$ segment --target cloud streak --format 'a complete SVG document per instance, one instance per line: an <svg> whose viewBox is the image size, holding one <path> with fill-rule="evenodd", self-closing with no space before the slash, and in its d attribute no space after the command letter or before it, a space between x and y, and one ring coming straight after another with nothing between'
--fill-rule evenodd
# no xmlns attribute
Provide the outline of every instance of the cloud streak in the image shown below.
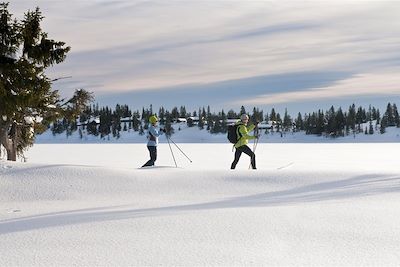
<svg viewBox="0 0 400 267"><path fill-rule="evenodd" d="M396 73L400 66L400 51L398 47L400 40L400 2L386 1L370 2L356 1L328 2L234 1L72 1L67 3L60 1L16 1L9 5L19 14L38 5L46 16L44 28L52 38L63 40L73 48L66 62L53 68L49 74L54 77L70 75L74 78L68 82L55 84L63 92L70 92L78 86L90 90L102 97L116 95L154 95L162 93L167 101L174 102L178 88L189 88L194 95L203 89L204 97L198 99L200 105L214 101L213 95L229 94L227 89L221 84L231 84L231 93L239 99L229 98L226 105L236 105L240 99L245 99L245 103L256 104L285 103L342 97L374 95L397 95L398 91ZM270 90L271 80L253 77L293 77L293 73L314 73L320 76L304 76L302 85L290 92L277 86L274 92ZM242 87L242 83L245 79L263 81L262 85ZM347 73L333 79L325 73ZM143 100L149 103L152 98Z"/></svg>
<svg viewBox="0 0 400 267"><path fill-rule="evenodd" d="M337 98L341 98L357 96L393 95L394 96L400 97L400 76L396 73L382 73L380 74L360 74L354 77L340 81L333 85L325 87L320 87L310 90L294 92L286 92L280 93L259 95L257 98L236 102L236 105L240 104L251 105L269 105L273 104L297 102L313 100L316 101L324 99Z"/></svg>

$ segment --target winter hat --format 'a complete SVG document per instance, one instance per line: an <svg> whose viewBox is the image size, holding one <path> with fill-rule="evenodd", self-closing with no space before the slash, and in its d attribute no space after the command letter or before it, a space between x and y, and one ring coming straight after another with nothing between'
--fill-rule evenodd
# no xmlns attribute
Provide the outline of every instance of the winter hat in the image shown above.
<svg viewBox="0 0 400 267"><path fill-rule="evenodd" d="M153 124L157 122L158 121L158 117L157 119L156 115L153 115L149 117L149 122Z"/></svg>
<svg viewBox="0 0 400 267"><path fill-rule="evenodd" d="M240 118L241 118L242 122L244 120L248 120L249 118L250 117L246 114L242 114Z"/></svg>

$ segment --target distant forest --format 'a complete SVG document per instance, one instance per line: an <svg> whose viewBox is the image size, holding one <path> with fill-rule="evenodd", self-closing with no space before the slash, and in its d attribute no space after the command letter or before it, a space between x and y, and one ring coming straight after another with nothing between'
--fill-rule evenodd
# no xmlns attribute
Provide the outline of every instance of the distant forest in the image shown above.
<svg viewBox="0 0 400 267"><path fill-rule="evenodd" d="M377 132L384 134L387 127L400 127L400 118L396 104L388 103L386 109L383 114L377 109L371 105L367 108L351 105L347 110L332 107L327 111L320 110L304 114L298 113L297 117L292 118L287 111L282 115L273 108L267 113L255 107L250 113L242 106L239 112L232 110L215 112L211 112L210 106L201 108L189 113L184 106L171 108L173 110L168 110L162 107L156 113L151 106L140 111L131 109L126 105L116 105L115 109L105 106L91 105L82 112L77 120L62 119L57 121L50 126L53 135L66 133L68 137L77 130L82 138L84 134L98 136L102 138L106 136L120 137L121 132L133 131L143 135L148 127L148 119L153 113L158 116L160 126L166 129L168 136L173 135L176 127L180 127L178 122L186 123L188 127L197 127L202 130L206 130L211 134L226 133L229 124L234 122L242 114L248 114L252 122L261 122L262 129L267 133L276 132L284 133L302 131L309 135L321 135L334 138L342 136L360 134L358 133L373 134Z"/></svg>

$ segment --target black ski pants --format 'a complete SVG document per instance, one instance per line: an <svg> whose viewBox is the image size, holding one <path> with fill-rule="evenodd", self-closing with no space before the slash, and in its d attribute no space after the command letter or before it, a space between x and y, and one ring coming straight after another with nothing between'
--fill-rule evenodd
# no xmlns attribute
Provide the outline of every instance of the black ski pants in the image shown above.
<svg viewBox="0 0 400 267"><path fill-rule="evenodd" d="M242 153L244 153L251 157L251 164L253 169L256 169L255 155L251 149L246 145L245 145L237 148L236 148L234 161L233 161L231 165L231 169L235 169L236 166L240 158Z"/></svg>
<svg viewBox="0 0 400 267"><path fill-rule="evenodd" d="M157 147L155 146L147 146L148 149L150 154L150 160L149 160L141 167L152 166L153 166L157 158Z"/></svg>

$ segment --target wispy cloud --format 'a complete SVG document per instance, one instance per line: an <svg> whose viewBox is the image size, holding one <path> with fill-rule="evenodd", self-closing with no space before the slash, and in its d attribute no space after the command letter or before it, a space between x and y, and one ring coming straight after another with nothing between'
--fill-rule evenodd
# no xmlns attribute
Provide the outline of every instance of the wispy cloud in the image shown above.
<svg viewBox="0 0 400 267"><path fill-rule="evenodd" d="M254 105L251 101L259 99L266 94L272 95L277 94L294 94L300 91L311 88L326 87L333 85L339 80L345 80L351 77L352 73L340 72L301 72L253 77L212 83L200 84L189 84L165 88L155 88L151 90L139 90L117 94L109 93L98 95L97 100L102 103L106 103L111 100L117 103L129 103L136 107L148 106L151 104L156 107L161 106L170 107L184 105L191 108L197 108L206 104L214 107L227 109L240 107L242 105ZM264 105L271 104L261 101L256 104Z"/></svg>
<svg viewBox="0 0 400 267"><path fill-rule="evenodd" d="M102 96L113 94L156 94L165 93L165 99L176 99L177 88L188 87L195 94L201 88L205 93L199 104L212 102L214 93L219 95L228 90L223 86L214 86L229 83L236 96L241 96L248 104L285 103L292 101L309 101L315 99L326 99L331 97L380 94L393 95L398 92L396 75L400 62L400 51L398 47L400 40L400 2L389 1L237 1L69 1L16 1L9 5L19 14L38 5L46 16L44 28L52 38L66 41L73 48L66 62L53 68L49 74L55 77L69 75L73 76L72 81L56 84L64 91L73 91L75 86L84 87ZM290 92L277 86L274 92L270 91L271 81L263 80L264 85L242 87L240 81L252 80L256 77L293 77L292 73L316 73L311 82L304 81L311 76L305 74L302 85ZM323 73L346 73L345 76L328 77ZM237 105L236 99L231 98L226 105ZM193 84L202 86L193 88Z"/></svg>
<svg viewBox="0 0 400 267"><path fill-rule="evenodd" d="M242 100L236 103L236 105L240 104L251 105L269 105L273 104L297 102L313 100L318 101L323 99L338 98L357 96L368 96L391 95L400 97L400 79L399 70L396 72L374 73L359 74L353 77L341 80L332 85L313 88L309 90L301 90L289 92L282 92L271 94L266 94L260 95L256 98L247 98L247 100Z"/></svg>

